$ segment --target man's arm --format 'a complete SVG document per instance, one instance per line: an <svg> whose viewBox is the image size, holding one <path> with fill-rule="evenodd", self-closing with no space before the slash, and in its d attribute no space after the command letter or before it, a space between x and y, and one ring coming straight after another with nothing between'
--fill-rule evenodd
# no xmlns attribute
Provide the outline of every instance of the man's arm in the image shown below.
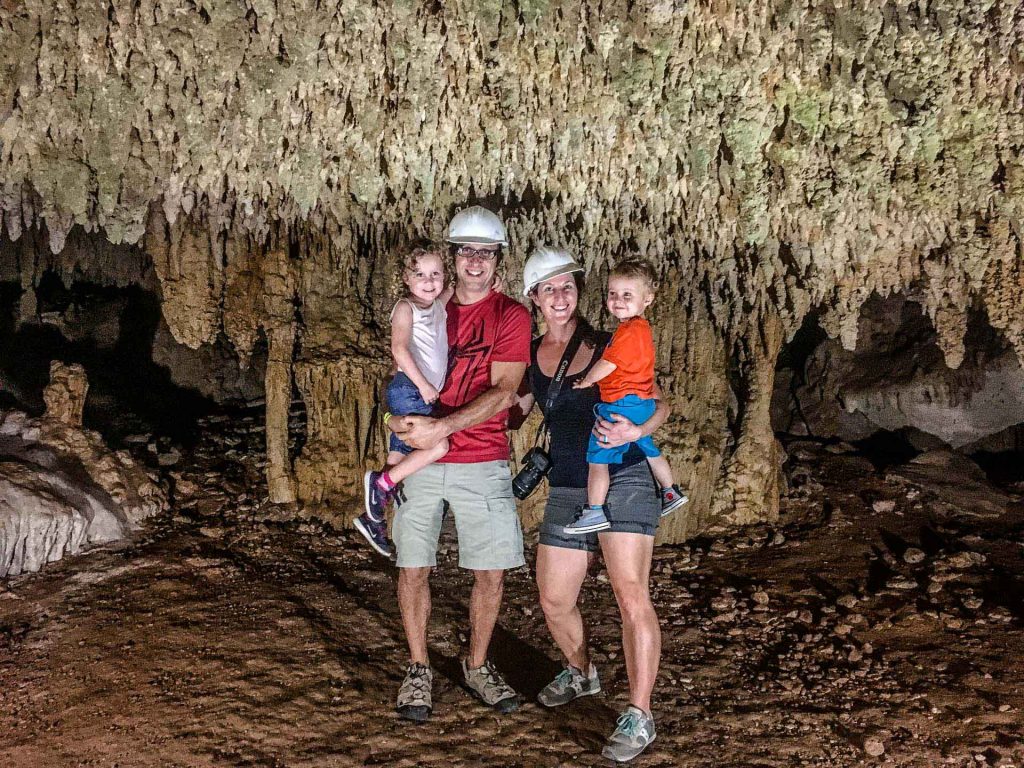
<svg viewBox="0 0 1024 768"><path fill-rule="evenodd" d="M516 402L518 389L526 370L527 362L491 362L491 387L447 416L436 418L425 416L405 416L401 420L391 419L396 423L393 428L403 441L415 449L430 448L454 433L482 423L500 411L509 408Z"/></svg>

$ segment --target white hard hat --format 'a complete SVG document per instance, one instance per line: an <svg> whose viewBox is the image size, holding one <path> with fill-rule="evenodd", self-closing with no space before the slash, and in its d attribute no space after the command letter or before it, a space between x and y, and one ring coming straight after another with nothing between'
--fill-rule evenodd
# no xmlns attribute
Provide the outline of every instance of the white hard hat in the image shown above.
<svg viewBox="0 0 1024 768"><path fill-rule="evenodd" d="M455 214L448 227L447 241L456 244L480 244L508 246L505 227L496 214L480 206L473 206L462 210Z"/></svg>
<svg viewBox="0 0 1024 768"><path fill-rule="evenodd" d="M539 283L562 275L584 271L584 269L567 251L547 246L539 246L527 260L524 266L524 295L529 295L530 290Z"/></svg>

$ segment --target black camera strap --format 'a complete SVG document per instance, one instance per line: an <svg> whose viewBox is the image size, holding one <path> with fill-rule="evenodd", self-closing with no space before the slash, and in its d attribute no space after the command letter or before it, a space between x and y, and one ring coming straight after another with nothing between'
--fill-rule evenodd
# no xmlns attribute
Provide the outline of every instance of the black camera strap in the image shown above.
<svg viewBox="0 0 1024 768"><path fill-rule="evenodd" d="M547 391L547 395L543 412L543 419L538 436L538 444L543 433L547 430L549 417L560 392L569 368L578 350L582 340L579 323L572 335L561 358Z"/></svg>

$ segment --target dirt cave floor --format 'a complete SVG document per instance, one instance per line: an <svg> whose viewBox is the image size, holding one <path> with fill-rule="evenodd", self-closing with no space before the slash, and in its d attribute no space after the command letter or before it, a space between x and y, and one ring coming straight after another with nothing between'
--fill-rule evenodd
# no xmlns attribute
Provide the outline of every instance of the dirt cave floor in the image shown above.
<svg viewBox="0 0 1024 768"><path fill-rule="evenodd" d="M78 766L538 766L603 765L599 750L627 696L617 610L599 562L581 600L606 692L554 711L532 703L537 692L559 669L558 655L546 629L529 567L510 573L492 658L529 702L516 714L501 717L473 701L459 683L469 582L456 568L453 535L447 528L434 586L431 650L435 670L434 715L427 725L406 724L392 712L406 650L395 600L395 570L356 539L262 502L261 429L256 415L210 419L202 442L185 458L176 474L176 506L128 542L71 558L0 585L0 766L19 768ZM653 701L659 737L637 766L1024 766L1024 507L1013 493L995 490L948 456L880 471L849 447L804 442L789 444L789 489L780 523L656 549L652 586L663 629L663 663Z"/></svg>

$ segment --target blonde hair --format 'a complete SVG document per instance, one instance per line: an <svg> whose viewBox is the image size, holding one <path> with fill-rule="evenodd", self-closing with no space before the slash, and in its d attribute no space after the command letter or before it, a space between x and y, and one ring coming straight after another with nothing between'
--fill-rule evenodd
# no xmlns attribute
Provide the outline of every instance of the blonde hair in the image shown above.
<svg viewBox="0 0 1024 768"><path fill-rule="evenodd" d="M436 256L440 261L444 270L448 273L449 269L447 257L447 249L441 245L430 243L420 243L411 248L400 260L400 267L393 282L393 292L396 298L404 298L408 296L408 288L404 281L406 273L414 270L420 259L426 256Z"/></svg>
<svg viewBox="0 0 1024 768"><path fill-rule="evenodd" d="M647 261L637 258L630 258L616 264L611 270L608 277L622 277L630 279L638 279L644 281L648 289L653 293L657 288L657 276L653 268Z"/></svg>

